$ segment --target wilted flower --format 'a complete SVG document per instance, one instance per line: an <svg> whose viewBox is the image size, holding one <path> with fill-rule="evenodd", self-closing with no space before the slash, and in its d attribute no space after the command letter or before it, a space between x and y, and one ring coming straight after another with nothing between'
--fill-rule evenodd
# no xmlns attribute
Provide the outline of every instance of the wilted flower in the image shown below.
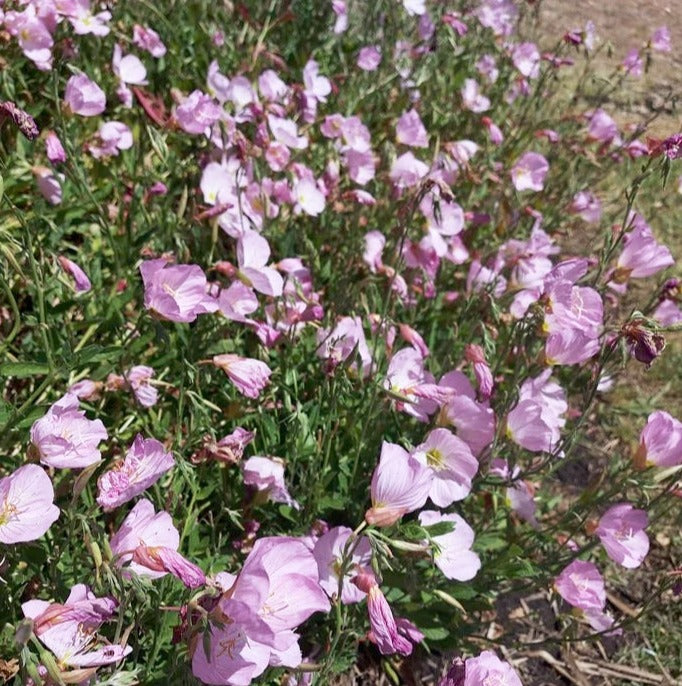
<svg viewBox="0 0 682 686"><path fill-rule="evenodd" d="M82 269L74 262L62 256L58 256L59 263L63 270L73 277L75 284L75 289L78 293L91 291L91 283L88 277Z"/></svg>
<svg viewBox="0 0 682 686"><path fill-rule="evenodd" d="M370 573L360 573L353 579L353 583L363 592L367 594L367 605L370 624L369 638L377 647L382 655L388 655L398 653L402 655L411 655L413 648L413 643L399 633L395 618L389 604L377 583L374 575Z"/></svg>

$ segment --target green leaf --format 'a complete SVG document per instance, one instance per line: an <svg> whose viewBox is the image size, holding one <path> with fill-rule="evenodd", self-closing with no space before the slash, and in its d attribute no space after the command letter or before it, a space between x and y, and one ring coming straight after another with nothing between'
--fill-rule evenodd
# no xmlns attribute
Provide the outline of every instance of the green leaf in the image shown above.
<svg viewBox="0 0 682 686"><path fill-rule="evenodd" d="M25 378L42 375L47 375L50 371L49 366L43 363L25 362L21 362L13 363L11 362L0 365L0 376L19 378Z"/></svg>

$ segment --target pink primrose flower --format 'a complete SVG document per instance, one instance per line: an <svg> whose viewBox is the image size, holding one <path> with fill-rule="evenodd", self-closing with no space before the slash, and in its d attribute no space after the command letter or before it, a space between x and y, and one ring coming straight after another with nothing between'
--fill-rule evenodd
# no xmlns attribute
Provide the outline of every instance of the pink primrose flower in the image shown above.
<svg viewBox="0 0 682 686"><path fill-rule="evenodd" d="M464 499L471 491L472 480L478 470L478 462L465 442L446 429L440 428L431 431L427 436L425 441L412 452L412 456L429 469L433 476L429 492L429 496L433 503L442 508L447 507L456 501Z"/></svg>
<svg viewBox="0 0 682 686"><path fill-rule="evenodd" d="M243 465L243 476L245 485L253 488L257 493L257 500L261 502L268 501L287 504L295 509L300 509L299 503L290 496L284 478L284 462L278 458L255 456L248 459Z"/></svg>
<svg viewBox="0 0 682 686"><path fill-rule="evenodd" d="M151 28L135 24L133 28L133 43L138 47L149 52L154 58L159 58L165 55L167 50L158 33Z"/></svg>
<svg viewBox="0 0 682 686"><path fill-rule="evenodd" d="M58 137L54 131L48 131L45 140L45 147L48 160L53 164L62 163L66 161L66 153Z"/></svg>
<svg viewBox="0 0 682 686"><path fill-rule="evenodd" d="M638 466L672 467L682 464L682 423L667 412L658 410L649 415L646 425L640 435L639 446L635 461Z"/></svg>
<svg viewBox="0 0 682 686"><path fill-rule="evenodd" d="M261 293L275 297L281 296L283 291L283 278L276 269L266 266L270 257L270 248L267 240L257 232L250 230L245 230L238 240L237 245L237 256L239 267L238 277L249 286Z"/></svg>
<svg viewBox="0 0 682 686"><path fill-rule="evenodd" d="M371 547L368 540L363 535L356 543L350 528L338 526L331 529L320 537L315 543L312 551L318 566L320 585L331 599L339 595L339 576L343 568L344 556L344 551L352 552L346 562L341 591L341 602L345 604L357 603L363 599L366 594L350 581L357 574L367 572L371 561Z"/></svg>
<svg viewBox="0 0 682 686"><path fill-rule="evenodd" d="M209 128L220 119L223 111L221 107L209 96L199 90L195 90L181 102L176 109L175 116L180 126L185 132L196 135L201 134L205 134Z"/></svg>
<svg viewBox="0 0 682 686"><path fill-rule="evenodd" d="M65 101L71 111L76 114L87 117L99 115L106 109L106 97L104 92L95 82L91 80L84 74L77 74L70 77L66 85L65 94Z"/></svg>
<svg viewBox="0 0 682 686"><path fill-rule="evenodd" d="M97 447L100 442L107 439L108 434L101 420L90 420L86 418L84 411L79 410L79 401L76 395L68 393L50 407L47 413L33 424L31 430L31 441L42 463L57 468L84 468L101 460L101 454Z"/></svg>
<svg viewBox="0 0 682 686"><path fill-rule="evenodd" d="M611 506L601 517L595 533L600 539L609 557L616 562L626 568L632 569L640 566L649 551L649 538L644 530L648 524L648 517L646 511L637 509L626 503Z"/></svg>
<svg viewBox="0 0 682 686"><path fill-rule="evenodd" d="M213 364L224 371L240 393L250 398L257 398L269 382L269 378L272 372L266 363L252 358L245 358L232 354L221 354L213 357Z"/></svg>
<svg viewBox="0 0 682 686"><path fill-rule="evenodd" d="M362 70L371 72L377 69L381 61L381 47L377 45L365 46L358 52L357 65Z"/></svg>
<svg viewBox="0 0 682 686"><path fill-rule="evenodd" d="M546 159L538 153L532 152L525 152L514 164L511 171L511 176L513 184L516 190L520 192L526 190L541 191L544 187L544 181L549 169L549 165Z"/></svg>
<svg viewBox="0 0 682 686"><path fill-rule="evenodd" d="M163 444L154 439L144 439L141 434L137 434L132 445L126 453L125 458L99 477L97 503L106 511L111 511L143 492L157 481L174 466L174 460L171 452L165 452Z"/></svg>
<svg viewBox="0 0 682 686"><path fill-rule="evenodd" d="M21 605L24 616L32 620L34 635L56 656L59 668L71 667L86 668L112 664L118 662L132 651L132 647L113 644L105 644L96 636L96 632L104 622L112 618L118 605L117 601L109 597L97 598L84 584L78 584L72 588L69 596L64 604L54 603L36 599L27 601Z"/></svg>
<svg viewBox="0 0 682 686"><path fill-rule="evenodd" d="M11 544L35 540L41 537L59 517L60 510L54 505L54 491L50 479L43 469L36 465L29 464L18 468L8 476L0 479L0 543Z"/></svg>
<svg viewBox="0 0 682 686"><path fill-rule="evenodd" d="M396 138L397 142L414 147L428 147L428 137L427 132L417 111L413 109L403 113L396 124Z"/></svg>
<svg viewBox="0 0 682 686"><path fill-rule="evenodd" d="M144 306L160 318L176 322L193 322L199 314L215 312L218 308L217 299L210 296L207 291L208 287L205 274L199 265L170 265L163 259L146 260L139 266L145 289Z"/></svg>
<svg viewBox="0 0 682 686"><path fill-rule="evenodd" d="M481 567L481 563L478 555L470 550L474 540L474 531L458 514L445 514L432 510L424 510L419 513L419 522L424 528L443 522L454 522L454 529L450 532L432 537L432 541L436 544L437 548L434 552L434 563L439 568L446 578L461 581L467 581L473 579Z"/></svg>
<svg viewBox="0 0 682 686"><path fill-rule="evenodd" d="M433 472L398 445L383 441L379 463L374 472L371 483L371 496L372 506L365 514L366 521L377 526L390 526L406 514L422 507L428 498L433 479Z"/></svg>

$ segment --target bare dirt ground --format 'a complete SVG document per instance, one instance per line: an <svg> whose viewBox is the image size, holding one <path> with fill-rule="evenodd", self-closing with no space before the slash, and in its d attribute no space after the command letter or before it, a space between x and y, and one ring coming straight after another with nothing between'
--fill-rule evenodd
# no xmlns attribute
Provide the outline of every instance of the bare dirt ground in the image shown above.
<svg viewBox="0 0 682 686"><path fill-rule="evenodd" d="M662 137L682 130L682 0L539 0L539 26L541 33L553 41L566 30L583 28L588 20L594 21L599 39L607 44L596 60L603 75L620 63L630 49L642 47L649 39L654 30L663 25L669 27L673 49L668 53L655 53L653 62L643 76L637 79L630 77L627 82L629 89L619 94L613 105L621 119L629 115L641 115L662 109L662 114L652 127L652 131ZM679 102L677 107L672 106L668 96L676 97Z"/></svg>

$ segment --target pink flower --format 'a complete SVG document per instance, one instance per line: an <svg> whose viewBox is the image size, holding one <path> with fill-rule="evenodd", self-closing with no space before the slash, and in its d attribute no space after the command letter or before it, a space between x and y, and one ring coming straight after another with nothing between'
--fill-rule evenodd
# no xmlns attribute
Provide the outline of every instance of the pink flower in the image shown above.
<svg viewBox="0 0 682 686"><path fill-rule="evenodd" d="M467 581L474 578L481 566L480 560L477 554L470 550L474 540L474 531L458 514L444 514L431 510L424 510L419 513L419 522L423 527L427 527L444 522L452 522L455 526L451 532L431 537L431 541L437 545L434 551L434 563L439 568L446 578L461 581Z"/></svg>
<svg viewBox="0 0 682 686"><path fill-rule="evenodd" d="M150 367L142 365L137 365L128 370L125 376L127 383L132 390L136 400L143 407L148 408L154 406L158 399L158 390L149 381L155 374L154 370Z"/></svg>
<svg viewBox="0 0 682 686"><path fill-rule="evenodd" d="M485 354L483 350L480 346L473 344L468 344L465 348L465 357L467 361L473 364L475 378L478 384L479 392L479 397L487 400L491 396L494 384L491 371L485 358Z"/></svg>
<svg viewBox="0 0 682 686"><path fill-rule="evenodd" d="M65 96L65 102L73 113L87 117L99 115L106 109L106 98L105 94L99 86L84 74L78 74L72 76L68 81L66 85Z"/></svg>
<svg viewBox="0 0 682 686"><path fill-rule="evenodd" d="M305 178L298 181L294 186L292 190L296 209L310 216L317 216L325 209L325 196L318 188L314 180Z"/></svg>
<svg viewBox="0 0 682 686"><path fill-rule="evenodd" d="M368 266L371 272L375 273L383 269L382 255L386 242L386 238L381 232L374 230L364 235L365 247L363 254L363 259Z"/></svg>
<svg viewBox="0 0 682 686"><path fill-rule="evenodd" d="M640 215L635 215L632 222L633 228L624 236L624 247L617 261L616 276L621 280L628 278L644 278L652 275L674 264L674 259L669 249L664 245L657 242L650 227Z"/></svg>
<svg viewBox="0 0 682 686"><path fill-rule="evenodd" d="M589 121L588 136L590 140L596 141L607 144L615 141L619 138L618 129L614 120L602 109L597 109L592 114Z"/></svg>
<svg viewBox="0 0 682 686"><path fill-rule="evenodd" d="M304 149L308 147L308 139L306 135L298 136L298 128L295 122L290 119L286 119L269 114L267 117L268 125L275 140L291 149Z"/></svg>
<svg viewBox="0 0 682 686"><path fill-rule="evenodd" d="M421 15L426 12L426 8L425 4L426 0L402 0L405 9L409 15Z"/></svg>
<svg viewBox="0 0 682 686"><path fill-rule="evenodd" d="M100 420L88 420L84 412L78 409L79 401L75 395L68 393L52 405L46 414L34 423L31 429L31 441L39 456L42 463L58 468L84 468L101 460L101 454L97 447L100 442L107 439L107 432Z"/></svg>
<svg viewBox="0 0 682 686"><path fill-rule="evenodd" d="M602 632L608 630L613 624L613 619L603 611L606 601L606 593L603 579L598 569L593 563L575 560L562 571L555 581L555 587L564 600L574 607L582 611L586 620L595 631Z"/></svg>
<svg viewBox="0 0 682 686"><path fill-rule="evenodd" d="M438 409L438 402L442 399L442 395L434 382L433 376L424 369L424 360L420 352L412 348L406 348L395 354L391 360L384 383L384 387L396 401L396 408L422 421L428 421L428 417Z"/></svg>
<svg viewBox="0 0 682 686"><path fill-rule="evenodd" d="M428 147L428 138L426 130L416 110L412 109L402 114L397 123L396 128L396 138L397 142L414 147Z"/></svg>
<svg viewBox="0 0 682 686"><path fill-rule="evenodd" d="M174 466L174 460L171 452L165 452L163 444L154 439L144 439L141 434L137 434L131 447L126 454L124 460L115 464L112 469L102 474L98 480L99 493L97 497L98 504L106 511L111 511L143 492Z"/></svg>
<svg viewBox="0 0 682 686"><path fill-rule="evenodd" d="M131 131L128 126L118 121L109 121L101 124L95 140L87 145L89 152L97 159L109 156L117 156L120 151L127 150L131 148L133 144L133 136Z"/></svg>
<svg viewBox="0 0 682 686"><path fill-rule="evenodd" d="M640 566L649 551L649 538L644 530L648 524L648 516L644 510L635 509L626 502L612 507L602 515L595 533L600 539L609 557L616 562L626 568L632 569Z"/></svg>
<svg viewBox="0 0 682 686"><path fill-rule="evenodd" d="M175 116L181 128L188 133L193 134L205 134L208 128L220 119L223 111L221 107L209 96L199 90L195 90L181 102L176 109Z"/></svg>
<svg viewBox="0 0 682 686"><path fill-rule="evenodd" d="M364 46L359 52L357 60L357 66L364 71L373 71L377 69L381 61L381 48L378 46Z"/></svg>
<svg viewBox="0 0 682 686"><path fill-rule="evenodd" d="M491 101L480 92L478 83L475 79L467 78L461 90L462 103L465 108L475 113L479 113L487 111L491 105Z"/></svg>
<svg viewBox="0 0 682 686"><path fill-rule="evenodd" d="M188 588L194 589L204 585L206 581L205 575L200 568L187 560L174 549L163 546L150 546L140 545L134 549L132 557L133 563L147 569L164 574L169 573L176 577Z"/></svg>
<svg viewBox="0 0 682 686"><path fill-rule="evenodd" d="M412 152L407 152L397 158L393 163L389 175L392 182L399 188L408 188L418 185L423 177L429 172L429 167L423 162L415 157Z"/></svg>
<svg viewBox="0 0 682 686"><path fill-rule="evenodd" d="M521 43L513 47L511 55L512 61L514 65L523 76L531 79L538 78L540 71L540 65L541 57L536 45L533 43Z"/></svg>
<svg viewBox="0 0 682 686"><path fill-rule="evenodd" d="M27 601L21 605L24 616L32 620L34 634L55 656L60 667L88 668L111 664L120 661L133 650L130 646L104 644L95 634L103 623L112 618L118 605L117 601L109 597L97 598L84 584L78 584L72 588L68 598L63 605L36 599Z"/></svg>
<svg viewBox="0 0 682 686"><path fill-rule="evenodd" d="M341 603L350 604L361 601L365 595L357 586L351 583L351 578L358 574L367 572L371 561L371 548L368 540L363 535L357 543L348 527L334 527L319 538L315 543L313 553L318 566L320 585L330 598L337 597L339 592L339 578L344 560L344 551L352 552L345 562L345 571L341 588Z"/></svg>
<svg viewBox="0 0 682 686"><path fill-rule="evenodd" d="M411 456L401 446L383 441L380 460L374 472L371 483L371 494L372 506L365 514L366 521L377 526L390 526L406 514L422 507L427 500L433 479L432 472L415 458Z"/></svg>
<svg viewBox="0 0 682 686"><path fill-rule="evenodd" d="M370 628L369 639L377 646L381 654L386 655L398 653L402 655L410 655L413 649L413 644L399 633L394 616L388 603L375 578L372 573L361 573L352 580L360 590L367 594L367 605L371 630Z"/></svg>
<svg viewBox="0 0 682 686"><path fill-rule="evenodd" d="M48 160L53 164L62 163L66 161L66 153L59 139L54 131L48 131L45 140L45 147Z"/></svg>
<svg viewBox="0 0 682 686"><path fill-rule="evenodd" d="M218 299L219 310L224 316L233 321L242 322L251 322L248 316L258 309L258 299L253 289L240 281L235 281L226 289L222 289Z"/></svg>
<svg viewBox="0 0 682 686"><path fill-rule="evenodd" d="M176 552L179 545L179 534L173 523L170 515L165 510L155 514L153 503L146 499L141 499L130 512L110 541L110 547L115 557L115 562L118 567L126 566L125 574L132 573L154 579L160 578L170 573L178 578L186 585L191 588L204 584L203 572Z"/></svg>
<svg viewBox="0 0 682 686"><path fill-rule="evenodd" d="M28 464L19 468L8 476L0 479L0 543L11 544L31 541L40 538L59 517L59 510L54 504L54 491L49 477L39 466Z"/></svg>
<svg viewBox="0 0 682 686"><path fill-rule="evenodd" d="M33 3L28 5L23 12L9 11L4 15L4 24L11 35L16 37L20 47L25 55L37 65L38 69L45 71L52 69L52 52L53 40L50 30L37 14L36 7Z"/></svg>
<svg viewBox="0 0 682 686"><path fill-rule="evenodd" d="M58 256L58 260L62 269L73 277L75 284L75 289L78 293L91 291L91 283L88 277L82 269L74 262L62 256Z"/></svg>
<svg viewBox="0 0 682 686"><path fill-rule="evenodd" d="M509 36L515 30L519 11L518 7L513 0L485 0L478 5L475 11L475 15L478 19L482 26L492 29L496 36Z"/></svg>
<svg viewBox="0 0 682 686"><path fill-rule="evenodd" d="M63 174L55 174L50 168L39 166L34 166L31 170L35 177L38 188L42 196L52 205L57 205L61 203L62 199L62 190L61 183L64 179Z"/></svg>
<svg viewBox="0 0 682 686"><path fill-rule="evenodd" d="M584 190L575 194L569 208L569 211L578 215L585 221L589 223L599 223L601 216L601 203L597 197L590 190Z"/></svg>
<svg viewBox="0 0 682 686"><path fill-rule="evenodd" d="M584 611L595 610L602 610L606 602L606 593L603 579L597 567L592 563L579 560L575 560L564 569L555 581L555 588L568 603Z"/></svg>
<svg viewBox="0 0 682 686"><path fill-rule="evenodd" d="M272 537L257 540L236 580L225 578L223 587L225 592L209 615L210 631L194 646L192 658L192 672L206 684L231 684L235 686L247 686L270 665L296 667L301 663L302 658L295 629L316 611L329 612L329 601L320 586L316 562L302 541L285 537Z"/></svg>
<svg viewBox="0 0 682 686"><path fill-rule="evenodd" d="M654 31L651 37L651 47L655 50L661 52L669 52L672 50L670 33L668 27L664 25Z"/></svg>
<svg viewBox="0 0 682 686"><path fill-rule="evenodd" d="M541 191L544 187L544 181L549 169L549 165L546 159L540 154L533 152L525 152L514 164L511 171L512 182L516 190L520 192L526 190Z"/></svg>
<svg viewBox="0 0 682 686"><path fill-rule="evenodd" d="M456 501L461 500L467 496L471 489L472 480L478 470L478 462L465 442L446 429L439 428L431 431L424 442L413 451L412 456L432 472L433 478L429 492L430 499L439 507L447 507Z"/></svg>
<svg viewBox="0 0 682 686"><path fill-rule="evenodd" d="M299 503L290 496L284 480L284 462L278 458L255 456L248 459L243 465L244 484L251 487L258 492L257 501L262 502L268 501L287 504L295 509L300 509Z"/></svg>
<svg viewBox="0 0 682 686"><path fill-rule="evenodd" d="M281 296L283 291L283 279L276 269L266 266L270 257L270 248L267 240L257 232L250 230L245 230L238 240L237 245L237 255L239 267L239 276L247 285L264 294L276 297Z"/></svg>
<svg viewBox="0 0 682 686"><path fill-rule="evenodd" d="M639 449L635 459L636 463L641 466L648 465L660 467L670 467L682 464L682 423L665 411L656 411L649 415L646 425L640 435Z"/></svg>
<svg viewBox="0 0 682 686"><path fill-rule="evenodd" d="M262 390L268 385L270 376L272 372L266 363L252 358L245 358L232 354L221 354L213 357L213 364L224 371L240 393L250 398L257 398Z"/></svg>
<svg viewBox="0 0 682 686"><path fill-rule="evenodd" d="M532 452L552 452L560 440L561 432L566 420L563 415L568 409L564 390L555 382L548 380L552 370L548 369L537 377L525 381L520 388L518 403L510 412L507 418L507 434L515 443Z"/></svg>
<svg viewBox="0 0 682 686"><path fill-rule="evenodd" d="M317 350L317 356L327 361L329 372L346 361L352 356L359 358L352 367L365 376L369 373L372 359L367 343L360 317L341 317L332 330L320 329L317 336L318 345Z"/></svg>
<svg viewBox="0 0 682 686"><path fill-rule="evenodd" d="M206 277L202 269L196 265L168 265L164 259L146 260L139 266L145 289L144 301L145 307L161 318L176 322L193 322L199 314L214 312L218 309L217 300L208 295Z"/></svg>
<svg viewBox="0 0 682 686"><path fill-rule="evenodd" d="M136 46L149 52L153 57L158 58L163 57L166 53L166 47L160 38L157 32L150 28L135 24L133 28L133 42Z"/></svg>
<svg viewBox="0 0 682 686"><path fill-rule="evenodd" d="M464 679L459 685L455 680L455 686L481 686L487 684L498 686L523 686L519 676L510 664L499 659L493 651L483 651L476 657L468 658L465 663L465 672Z"/></svg>
<svg viewBox="0 0 682 686"><path fill-rule="evenodd" d="M75 12L68 14L68 18L74 29L74 33L78 35L85 35L90 34L102 37L109 34L110 29L107 23L111 18L112 14L108 11L103 11L93 15L90 6L90 0L76 0Z"/></svg>
<svg viewBox="0 0 682 686"><path fill-rule="evenodd" d="M347 6L345 0L331 0L332 9L336 17L335 23L333 31L337 35L345 32L348 27L348 21Z"/></svg>
<svg viewBox="0 0 682 686"><path fill-rule="evenodd" d="M622 63L622 65L626 72L634 77L642 76L644 64L639 52L638 48L630 49Z"/></svg>

